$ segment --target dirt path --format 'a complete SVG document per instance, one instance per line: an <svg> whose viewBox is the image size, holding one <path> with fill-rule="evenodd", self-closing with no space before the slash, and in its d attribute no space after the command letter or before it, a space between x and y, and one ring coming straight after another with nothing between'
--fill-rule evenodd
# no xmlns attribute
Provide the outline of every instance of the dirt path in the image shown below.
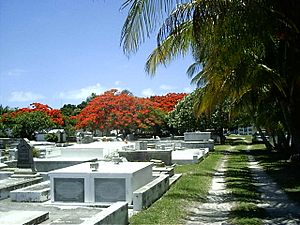
<svg viewBox="0 0 300 225"><path fill-rule="evenodd" d="M268 217L263 220L263 225L300 225L300 205L297 204L291 201L285 193L278 187L277 183L272 180L254 158L253 156L249 155L249 167L251 170L252 175L256 182L257 189L261 194L261 199L258 205L266 210ZM230 198L225 185L225 172L226 170L225 165L227 160L227 156L224 156L212 180L212 184L207 198L207 202L196 205L189 210L188 218L186 220L186 225L229 225L228 220L228 216L230 211L234 205L234 203Z"/></svg>
<svg viewBox="0 0 300 225"><path fill-rule="evenodd" d="M225 168L225 164L227 159L226 155L222 160L216 172L213 177L212 181L212 185L207 198L207 202L196 206L190 210L186 225L191 225L195 224L200 225L223 225L227 224L228 215L230 210L232 207L232 202L229 201L228 193L225 186L225 174L224 176Z"/></svg>
<svg viewBox="0 0 300 225"><path fill-rule="evenodd" d="M259 165L257 161L255 161L254 157L249 155L249 166L253 175L253 176L256 181L256 185L261 193L261 204L258 205L263 208L268 212L269 218L265 219L264 222L265 225L300 225L300 206L288 199L288 197L278 186L266 173L263 168Z"/></svg>

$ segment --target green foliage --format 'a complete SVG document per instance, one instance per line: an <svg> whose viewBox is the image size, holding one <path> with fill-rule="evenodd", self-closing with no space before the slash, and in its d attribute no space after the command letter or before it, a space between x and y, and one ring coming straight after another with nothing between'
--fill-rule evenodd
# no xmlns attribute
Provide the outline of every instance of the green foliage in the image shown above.
<svg viewBox="0 0 300 225"><path fill-rule="evenodd" d="M292 141L296 151L300 152L300 122L298 118L300 113L300 79L299 75L300 49L300 37L299 33L300 21L300 5L298 0L282 1L257 0L249 1L213 1L209 0L195 1L184 0L180 1L174 0L127 0L122 7L128 7L129 11L122 30L121 39L124 51L128 54L136 52L141 44L154 32L158 30L157 37L157 46L150 55L146 63L146 71L153 75L159 65L167 65L179 56L184 56L191 50L195 60L187 72L194 82L205 90L198 106L199 114L211 112L220 104L229 101L236 114L249 114L250 122L254 122L256 127L263 127L274 133L278 132L288 133L293 137Z"/></svg>
<svg viewBox="0 0 300 225"><path fill-rule="evenodd" d="M169 113L167 118L168 120L168 125L172 128L177 130L181 134L187 131L203 131L207 129L213 129L222 139L223 133L223 128L227 128L229 126L228 111L228 104L219 104L213 111L208 114L201 113L197 115L196 110L196 105L194 104L198 102L199 95L202 91L202 89L197 89L197 90L188 95L176 105L175 109Z"/></svg>
<svg viewBox="0 0 300 225"><path fill-rule="evenodd" d="M54 133L49 133L45 135L45 140L51 142L58 142L58 136Z"/></svg>
<svg viewBox="0 0 300 225"><path fill-rule="evenodd" d="M32 156L37 158L38 157L40 156L40 152L37 148L33 148L32 151Z"/></svg>
<svg viewBox="0 0 300 225"><path fill-rule="evenodd" d="M181 134L187 131L191 131L202 130L204 129L204 125L201 121L197 119L194 113L194 100L196 96L195 92L192 93L186 96L176 105L175 109L168 114L167 118L168 124L171 128L175 129Z"/></svg>
<svg viewBox="0 0 300 225"><path fill-rule="evenodd" d="M64 115L62 116L73 116L77 115L80 111L80 110L76 105L68 104L64 104L66 105L62 105L64 106L60 109L62 114Z"/></svg>
<svg viewBox="0 0 300 225"><path fill-rule="evenodd" d="M13 134L15 137L19 137L31 139L31 140L34 139L34 132L43 131L41 130L53 128L54 124L51 119L46 113L39 111L35 111L31 112L23 112L18 114L13 118L12 119L13 125L12 130L13 128Z"/></svg>

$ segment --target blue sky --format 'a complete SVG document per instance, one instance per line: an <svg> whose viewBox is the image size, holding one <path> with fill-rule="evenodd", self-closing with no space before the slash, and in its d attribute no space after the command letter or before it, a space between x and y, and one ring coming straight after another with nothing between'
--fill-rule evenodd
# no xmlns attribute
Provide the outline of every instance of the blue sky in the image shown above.
<svg viewBox="0 0 300 225"><path fill-rule="evenodd" d="M190 80L186 74L186 68L193 62L190 56L183 59L179 58L167 67L160 67L154 77L147 75L144 70L145 61L155 46L155 38L149 40L139 49L138 53L129 58L124 55L120 43L120 35L122 26L126 17L126 11L119 10L123 0L0 0L0 105L14 107L26 107L33 102L41 102L55 108L59 108L66 104L78 104L93 92L99 94L112 88L127 89L137 96L161 95L170 92L190 92L195 88L190 84Z"/></svg>

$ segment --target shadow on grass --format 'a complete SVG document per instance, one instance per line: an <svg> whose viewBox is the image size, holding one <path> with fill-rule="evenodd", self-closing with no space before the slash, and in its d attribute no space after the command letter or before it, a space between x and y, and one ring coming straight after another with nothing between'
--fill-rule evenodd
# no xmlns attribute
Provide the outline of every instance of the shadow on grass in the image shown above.
<svg viewBox="0 0 300 225"><path fill-rule="evenodd" d="M237 203L236 207L234 207L230 213L230 219L233 224L247 224L256 225L261 224L261 219L265 217L265 213L264 209L260 208L256 205L259 201L260 195L257 191L254 185L255 181L253 180L252 175L250 169L248 165L248 158L246 150L249 148L245 145L242 145L230 152L230 156L228 161L228 165L226 173L226 186L231 192L234 199Z"/></svg>
<svg viewBox="0 0 300 225"><path fill-rule="evenodd" d="M238 208L233 208L231 212L231 215L233 224L248 225L260 225L262 224L261 220L265 218L265 213L264 209L256 207L257 206L253 203L248 204L250 203L245 204L241 203Z"/></svg>
<svg viewBox="0 0 300 225"><path fill-rule="evenodd" d="M255 156L256 160L264 167L268 175L272 177L273 180L277 182L277 183L288 195L291 199L299 203L300 203L300 172L299 174L300 167L300 162L294 162L289 160L289 154L285 152L270 152L262 149L258 150L251 151L251 154Z"/></svg>
<svg viewBox="0 0 300 225"><path fill-rule="evenodd" d="M206 198L200 195L194 194L188 194L185 192L186 193L180 192L182 193L178 192L175 192L171 193L167 195L165 195L166 200L167 199L177 200L181 200L196 201L203 202L207 199ZM187 190L185 191L190 191L194 192L194 190L185 189Z"/></svg>

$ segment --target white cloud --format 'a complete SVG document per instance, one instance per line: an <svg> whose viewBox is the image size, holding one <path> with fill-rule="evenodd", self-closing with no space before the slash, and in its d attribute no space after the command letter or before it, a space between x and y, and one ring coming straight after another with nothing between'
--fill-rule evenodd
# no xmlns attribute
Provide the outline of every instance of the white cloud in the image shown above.
<svg viewBox="0 0 300 225"><path fill-rule="evenodd" d="M63 92L60 92L59 94L59 98L61 99L78 100L84 100L93 93L99 94L103 93L106 89L103 87L98 83L97 84L81 88L80 89Z"/></svg>
<svg viewBox="0 0 300 225"><path fill-rule="evenodd" d="M150 88L149 88L142 90L142 95L145 97L147 97L155 95L154 91Z"/></svg>
<svg viewBox="0 0 300 225"><path fill-rule="evenodd" d="M183 89L185 93L189 93L193 92L193 89L191 87L187 87Z"/></svg>
<svg viewBox="0 0 300 225"><path fill-rule="evenodd" d="M11 102L26 102L28 101L33 102L44 98L44 96L43 95L31 92L15 91L11 93L9 98L8 101Z"/></svg>
<svg viewBox="0 0 300 225"><path fill-rule="evenodd" d="M121 84L121 81L115 81L115 83L114 84L118 86L119 85Z"/></svg>
<svg viewBox="0 0 300 225"><path fill-rule="evenodd" d="M160 85L160 87L158 87L162 90L164 90L168 91L173 89L175 88L169 85Z"/></svg>

